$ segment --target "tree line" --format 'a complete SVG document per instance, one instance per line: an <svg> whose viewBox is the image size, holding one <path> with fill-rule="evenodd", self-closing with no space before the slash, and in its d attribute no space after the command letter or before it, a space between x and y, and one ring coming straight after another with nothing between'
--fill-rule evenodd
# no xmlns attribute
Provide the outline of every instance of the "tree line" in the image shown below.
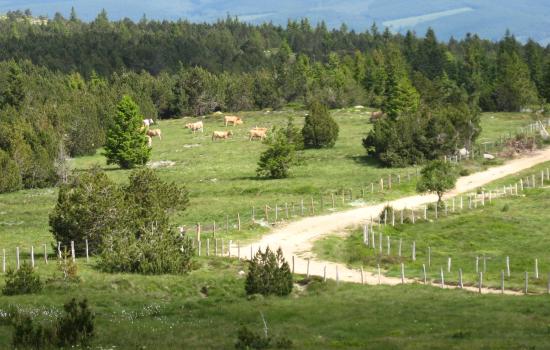
<svg viewBox="0 0 550 350"><path fill-rule="evenodd" d="M5 175L0 182L0 192L53 185L66 178L64 162L67 158L95 153L106 141L106 132L113 123L118 103L125 94L137 102L144 117L153 119L206 115L216 110L233 111L278 108L290 104L310 106L313 101L320 101L331 109L361 104L380 108L388 116L375 125L376 132L366 137L364 144L370 154L389 166L399 166L434 158L456 148L471 145L479 133L479 110L516 111L526 106L543 104L550 95L550 50L532 41L522 45L508 32L501 41L494 43L472 35L445 43L438 41L432 29L422 38L411 32L404 35L381 32L375 26L364 32L349 31L345 26L330 31L322 21L313 27L307 19L292 21L285 27L270 24L250 25L229 17L214 24L141 20L136 23L130 20L110 21L104 10L92 22L82 22L74 11L68 19L58 14L45 25L31 24L29 12L13 12L0 22L0 151L0 167Z"/></svg>

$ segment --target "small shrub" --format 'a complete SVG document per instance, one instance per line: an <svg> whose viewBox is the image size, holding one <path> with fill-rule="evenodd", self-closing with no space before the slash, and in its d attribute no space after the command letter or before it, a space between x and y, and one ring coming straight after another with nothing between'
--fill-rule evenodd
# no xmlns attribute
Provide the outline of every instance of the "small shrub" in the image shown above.
<svg viewBox="0 0 550 350"><path fill-rule="evenodd" d="M12 342L13 347L17 349L27 348L29 349L72 348L78 346L87 347L94 335L94 314L89 310L86 299L78 303L73 299L64 305L65 314L59 317L53 325L46 325L33 319L30 315L22 314L16 311L10 316L11 322L14 327Z"/></svg>
<svg viewBox="0 0 550 350"><path fill-rule="evenodd" d="M467 176L471 174L470 170L466 168L462 168L461 170L460 168L459 175L462 176Z"/></svg>
<svg viewBox="0 0 550 350"><path fill-rule="evenodd" d="M57 268L59 272L60 270L61 275L61 279L66 282L78 282L80 279L77 274L78 274L78 270L77 265L69 255L66 248L63 254L62 259L58 259Z"/></svg>
<svg viewBox="0 0 550 350"><path fill-rule="evenodd" d="M6 283L2 291L3 295L13 295L28 294L37 293L41 291L43 286L39 276L34 272L33 268L29 264L25 262L20 268L19 270L15 271L13 269L9 269L6 274Z"/></svg>
<svg viewBox="0 0 550 350"><path fill-rule="evenodd" d="M270 146L266 151L261 154L258 164L257 173L258 177L277 179L287 178L289 175L289 169L291 165L295 163L296 159L295 153L295 145L289 141L284 131L285 130L275 130L266 141L266 144Z"/></svg>
<svg viewBox="0 0 550 350"><path fill-rule="evenodd" d="M382 210L379 215L379 218L382 223L385 219L388 223L390 219L391 221L392 215L393 211L394 213L394 209L392 206L388 205L386 205Z"/></svg>
<svg viewBox="0 0 550 350"><path fill-rule="evenodd" d="M508 212L510 208L509 209L509 204L505 204L502 208L501 211L504 212Z"/></svg>
<svg viewBox="0 0 550 350"><path fill-rule="evenodd" d="M276 254L267 247L265 252L259 250L249 264L249 269L245 285L246 293L249 295L258 293L264 295L272 295L285 296L291 293L293 286L293 277L288 264L283 257L282 251L279 247Z"/></svg>
<svg viewBox="0 0 550 350"><path fill-rule="evenodd" d="M74 298L64 305L65 315L58 319L56 326L57 343L60 347L73 346L80 344L84 347L89 344L94 335L94 319L95 317L88 307L87 300L85 299L77 303Z"/></svg>
<svg viewBox="0 0 550 350"><path fill-rule="evenodd" d="M266 349L270 347L271 340L268 336L267 338L260 334L252 331L245 326L243 326L238 332L237 342L235 344L235 348L240 350L257 349Z"/></svg>
<svg viewBox="0 0 550 350"><path fill-rule="evenodd" d="M13 348L18 349L25 348L38 350L51 348L52 344L52 341L55 337L54 331L49 327L47 327L38 322L34 322L30 315L16 315L12 321L14 327L14 331L12 341Z"/></svg>

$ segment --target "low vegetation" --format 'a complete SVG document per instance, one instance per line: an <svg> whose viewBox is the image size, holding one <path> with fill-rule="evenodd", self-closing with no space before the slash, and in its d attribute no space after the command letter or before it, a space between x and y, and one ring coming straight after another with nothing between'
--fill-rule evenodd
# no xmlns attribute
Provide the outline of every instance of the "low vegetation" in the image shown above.
<svg viewBox="0 0 550 350"><path fill-rule="evenodd" d="M5 284L2 290L2 294L8 296L12 295L31 294L40 292L43 288L43 284L40 277L29 263L25 262L17 269L8 268L5 277Z"/></svg>
<svg viewBox="0 0 550 350"><path fill-rule="evenodd" d="M288 264L283 256L282 250L279 248L276 253L272 251L267 247L264 253L260 250L256 253L252 260L250 261L245 286L246 293L249 295L255 294L285 296L291 294L293 287L293 277Z"/></svg>

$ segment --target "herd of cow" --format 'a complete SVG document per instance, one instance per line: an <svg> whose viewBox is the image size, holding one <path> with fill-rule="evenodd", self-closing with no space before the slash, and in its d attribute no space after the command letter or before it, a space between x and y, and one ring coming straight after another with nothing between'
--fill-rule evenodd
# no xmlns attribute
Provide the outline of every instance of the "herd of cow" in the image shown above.
<svg viewBox="0 0 550 350"><path fill-rule="evenodd" d="M146 135L149 147L152 147L152 137L158 137L161 139L161 129L151 129L150 126L155 122L151 119L144 119L142 128L146 130ZM249 130L249 140L264 140L267 135L268 128L262 127L255 127ZM212 134L212 141L219 140L229 139L234 133L230 130L226 131L214 131ZM193 133L200 132L204 133L204 125L203 121L198 121L185 124L185 128L190 129ZM224 124L226 127L230 125L234 126L243 124L244 122L239 116L224 116Z"/></svg>

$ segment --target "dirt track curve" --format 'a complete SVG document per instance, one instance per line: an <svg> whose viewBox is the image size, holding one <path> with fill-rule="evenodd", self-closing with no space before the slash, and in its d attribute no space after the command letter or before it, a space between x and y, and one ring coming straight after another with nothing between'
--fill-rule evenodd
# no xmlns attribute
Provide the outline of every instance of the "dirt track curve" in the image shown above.
<svg viewBox="0 0 550 350"><path fill-rule="evenodd" d="M313 243L319 239L330 234L341 232L347 228L364 224L381 212L387 203L397 210L416 207L436 201L436 195L415 195L391 201L324 215L304 218L276 228L259 241L247 246L240 247L241 258L249 258L251 249L256 252L259 247L282 248L285 257L289 260L294 256L294 268L296 273L306 274L309 257L309 274L316 276L324 276L325 270L327 278L336 279L337 272L339 281L361 283L361 272L347 267L343 264L316 259L311 252ZM538 151L527 156L510 161L503 165L460 178L455 189L445 196L450 197L476 189L493 181L521 171L550 160L550 148ZM377 284L396 285L402 283L401 278L387 277L382 274L379 281L378 273L365 271L363 275L364 283L369 284ZM500 293L502 291L484 288L482 293ZM237 247L232 247L232 255L237 255ZM405 279L405 283L412 283L418 280ZM506 291L507 294L520 294L513 291ZM465 289L479 291L473 287ZM445 288L455 288L453 285Z"/></svg>

